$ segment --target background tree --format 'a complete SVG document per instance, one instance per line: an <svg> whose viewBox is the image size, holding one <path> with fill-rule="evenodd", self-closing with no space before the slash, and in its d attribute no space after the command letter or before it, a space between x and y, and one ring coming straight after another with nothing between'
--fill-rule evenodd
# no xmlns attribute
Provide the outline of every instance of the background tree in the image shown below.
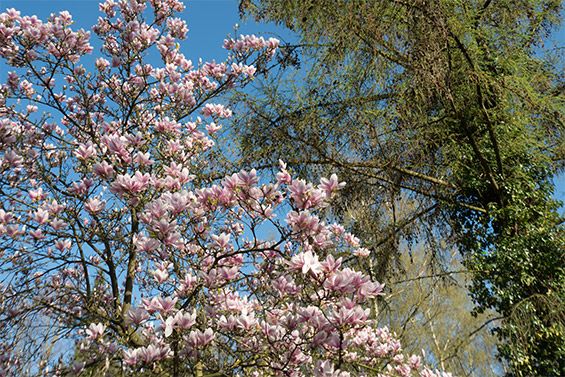
<svg viewBox="0 0 565 377"><path fill-rule="evenodd" d="M282 49L280 63L297 69L273 71L269 79L255 83L256 92L237 95L238 100L247 95L246 107L238 109L240 116L233 134L239 134L242 160L269 166L282 156L303 176L317 175L327 169L337 169L350 184L334 214L350 224L373 252L374 260L368 271L382 279L393 273L402 240L422 239L434 246L437 235L461 250L467 268L473 271L471 293L480 312L490 307L504 317L498 329L500 355L511 365L509 375L559 376L564 374L564 288L562 219L557 215L551 178L563 165L563 78L559 62L538 53L541 42L558 22L562 2L551 0L491 1L345 1L245 0L240 3L241 12L264 21L273 21L287 26L299 35L300 43ZM399 215L397 202L411 199L412 210ZM441 254L442 247L429 247Z"/></svg>
<svg viewBox="0 0 565 377"><path fill-rule="evenodd" d="M499 375L504 372L505 365L496 360L496 338L490 334L489 330L494 328L500 318L494 311L487 311L477 316L470 314L473 304L465 287L473 276L462 264L457 250L452 251L453 255L446 255L442 257L446 272L433 267L436 264L429 260L434 256L419 244L408 249L405 245L400 248L400 265L403 269L402 274L398 274L388 282L392 292L389 296L383 299L381 318L382 323L386 323L398 336L407 352L416 352L423 349L428 359L433 359L435 364L449 370L456 376L488 376Z"/></svg>

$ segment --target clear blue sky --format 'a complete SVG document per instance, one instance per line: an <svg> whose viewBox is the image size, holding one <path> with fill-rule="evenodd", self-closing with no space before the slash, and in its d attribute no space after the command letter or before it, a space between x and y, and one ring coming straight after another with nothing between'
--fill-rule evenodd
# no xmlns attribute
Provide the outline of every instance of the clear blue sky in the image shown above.
<svg viewBox="0 0 565 377"><path fill-rule="evenodd" d="M225 56L225 52L222 48L223 39L229 34L233 34L234 25L240 24L239 32L245 34L254 34L266 36L274 36L284 40L292 39L292 35L283 28L272 24L259 24L252 22L240 22L238 10L238 0L185 0L186 10L181 16L187 21L190 30L187 41L183 45L183 53L195 62L200 58L206 61L215 59L222 60ZM76 27L88 29L95 24L99 15L98 6L99 0L0 0L0 10L13 7L19 10L24 14L34 14L43 19L47 18L51 13L67 10L73 15ZM555 180L556 186L555 195L560 201L565 201L565 174L561 173ZM551 37L548 45L563 45L565 38L565 27L562 26L560 30ZM562 214L564 209L562 205Z"/></svg>

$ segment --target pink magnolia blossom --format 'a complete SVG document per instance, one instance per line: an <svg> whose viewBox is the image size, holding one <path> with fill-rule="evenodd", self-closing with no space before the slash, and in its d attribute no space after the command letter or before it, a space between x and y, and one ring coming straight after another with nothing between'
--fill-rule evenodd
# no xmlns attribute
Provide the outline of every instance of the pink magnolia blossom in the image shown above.
<svg viewBox="0 0 565 377"><path fill-rule="evenodd" d="M301 270L303 274L306 274L311 271L314 275L318 275L322 270L322 265L319 261L318 256L310 251L306 251L308 252L298 254L294 256L291 260L290 264L293 269Z"/></svg>
<svg viewBox="0 0 565 377"><path fill-rule="evenodd" d="M89 213L94 214L100 213L100 212L104 210L105 206L105 203L98 198L90 198L85 204L85 208Z"/></svg>
<svg viewBox="0 0 565 377"><path fill-rule="evenodd" d="M330 196L338 190L343 188L345 186L345 182L339 182L339 181L336 174L332 174L329 179L323 178L321 178L319 187L323 190L325 191L327 196Z"/></svg>
<svg viewBox="0 0 565 377"><path fill-rule="evenodd" d="M86 333L90 340L96 340L102 337L103 334L106 328L105 324L99 323L95 324L93 323L86 329Z"/></svg>

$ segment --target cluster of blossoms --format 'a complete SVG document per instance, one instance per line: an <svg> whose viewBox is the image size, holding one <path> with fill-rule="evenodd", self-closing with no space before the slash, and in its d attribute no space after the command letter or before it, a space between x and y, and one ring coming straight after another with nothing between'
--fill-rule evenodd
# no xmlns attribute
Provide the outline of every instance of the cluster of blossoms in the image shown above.
<svg viewBox="0 0 565 377"><path fill-rule="evenodd" d="M186 23L173 15L184 8L180 1L109 0L99 6L104 15L93 29L102 41L101 54L90 71L80 63L80 57L91 52L88 32L70 30L71 18L65 11L45 23L12 10L0 15L0 56L17 69L0 88L0 264L2 284L0 288L0 346L18 352L0 358L0 370L6 375L79 373L94 367L106 372L136 375L150 373L273 376L448 376L425 367L420 356L405 356L393 334L377 325L373 308L384 287L347 264L350 259L368 254L357 238L337 224L325 222L321 213L344 184L333 175L315 185L292 177L283 162L275 182L263 182L254 170L230 174L216 184L206 183L205 173L214 169L208 157L220 121L233 115L227 107L209 101L232 86L243 84L255 73L252 59L269 59L279 42L250 36L224 43L234 53L224 62L192 65L175 45L187 35ZM44 342L77 340L73 362L49 353L30 352ZM145 62L152 48L161 56L162 68ZM202 117L190 118L197 110Z"/></svg>
<svg viewBox="0 0 565 377"><path fill-rule="evenodd" d="M9 64L17 66L25 66L25 62L39 58L36 48L40 46L54 58L59 59L63 58L72 63L76 63L82 55L92 52L92 47L89 43L90 34L82 29L74 32L68 28L72 23L72 16L66 10L57 15L52 15L48 22L44 23L35 16L25 16L21 17L19 12L14 9L10 9L0 15L0 56L7 60ZM62 40L66 41L64 45L57 42Z"/></svg>
<svg viewBox="0 0 565 377"><path fill-rule="evenodd" d="M236 40L232 39L228 39L224 40L224 49L230 50L241 53L248 53L257 50L266 48L269 56L273 56L279 46L279 40L274 38L270 38L266 40L262 37L258 37L254 35L242 35Z"/></svg>

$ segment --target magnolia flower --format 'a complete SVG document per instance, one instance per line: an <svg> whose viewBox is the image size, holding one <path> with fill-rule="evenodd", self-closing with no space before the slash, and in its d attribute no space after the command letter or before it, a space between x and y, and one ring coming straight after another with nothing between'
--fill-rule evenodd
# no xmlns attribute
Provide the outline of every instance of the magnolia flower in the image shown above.
<svg viewBox="0 0 565 377"><path fill-rule="evenodd" d="M55 242L55 246L58 250L62 252L70 249L72 245L72 241L68 239L64 239L66 240L58 240Z"/></svg>
<svg viewBox="0 0 565 377"><path fill-rule="evenodd" d="M30 190L29 192L29 196L32 201L39 201L45 199L47 195L46 194L41 187L35 190Z"/></svg>
<svg viewBox="0 0 565 377"><path fill-rule="evenodd" d="M34 215L34 220L40 224L41 225L42 225L48 222L49 218L49 212L46 211L40 208L40 209L37 210Z"/></svg>
<svg viewBox="0 0 565 377"><path fill-rule="evenodd" d="M163 298L159 296L151 299L142 299L143 307L151 314L152 314L158 311L163 314L167 314L171 312L174 308L179 298L173 298L169 297Z"/></svg>
<svg viewBox="0 0 565 377"><path fill-rule="evenodd" d="M169 272L166 270L168 269L159 269L152 271L152 273L157 283L162 284L167 281L169 277Z"/></svg>
<svg viewBox="0 0 565 377"><path fill-rule="evenodd" d="M141 308L130 308L127 314L128 319L132 324L139 325L144 321L148 319L149 315L147 311Z"/></svg>
<svg viewBox="0 0 565 377"><path fill-rule="evenodd" d="M203 107L202 112L203 116L211 116L223 118L228 118L232 116L232 111L224 106L220 104L207 104Z"/></svg>
<svg viewBox="0 0 565 377"><path fill-rule="evenodd" d="M86 161L87 160L96 156L97 154L96 148L91 144L93 143L88 143L86 144L80 144L77 149L73 152L76 157L80 160Z"/></svg>
<svg viewBox="0 0 565 377"><path fill-rule="evenodd" d="M85 204L85 209L90 213L94 215L100 213L105 207L105 203L103 202L98 198L90 198Z"/></svg>
<svg viewBox="0 0 565 377"><path fill-rule="evenodd" d="M213 122L210 122L212 123L206 125L206 130L207 130L209 134L213 134L220 130L221 130L222 126Z"/></svg>
<svg viewBox="0 0 565 377"><path fill-rule="evenodd" d="M314 377L349 377L351 373L347 372L338 370L340 369L335 370L332 362L328 360L318 361L316 365L314 372Z"/></svg>
<svg viewBox="0 0 565 377"><path fill-rule="evenodd" d="M89 340L96 340L100 338L103 334L106 328L106 325L99 323L95 324L93 323L86 329L86 333L87 335Z"/></svg>
<svg viewBox="0 0 565 377"><path fill-rule="evenodd" d="M339 182L336 174L332 174L329 179L323 178L321 178L319 187L323 190L324 190L327 196L330 197L336 191L343 188L346 184L345 182Z"/></svg>
<svg viewBox="0 0 565 377"><path fill-rule="evenodd" d="M353 251L353 254L358 257L365 257L369 256L371 252L369 249L365 248L358 248Z"/></svg>
<svg viewBox="0 0 565 377"><path fill-rule="evenodd" d="M166 338L170 336L172 334L173 330L174 321L175 321L174 317L168 317L164 322L164 335Z"/></svg>
<svg viewBox="0 0 565 377"><path fill-rule="evenodd" d="M205 346L211 342L215 337L214 331L210 328L208 328L204 331L196 330L190 332L188 338L188 342L195 348L200 348Z"/></svg>
<svg viewBox="0 0 565 377"><path fill-rule="evenodd" d="M96 68L101 71L103 71L110 66L110 62L107 60L103 58L98 58L95 63Z"/></svg>
<svg viewBox="0 0 565 377"><path fill-rule="evenodd" d="M113 176L114 172L113 166L106 162L107 161L101 161L103 162L94 165L93 167L94 173L103 178L109 178Z"/></svg>
<svg viewBox="0 0 565 377"><path fill-rule="evenodd" d="M307 274L311 271L314 275L318 275L322 270L322 265L319 261L318 256L310 251L306 251L308 252L298 254L292 257L290 264L292 268L297 270L301 270L303 274Z"/></svg>
<svg viewBox="0 0 565 377"><path fill-rule="evenodd" d="M140 348L138 352L135 356L136 361L141 361L147 364L150 364L163 359L169 356L170 352L170 348L168 346L156 345L151 344L146 347Z"/></svg>
<svg viewBox="0 0 565 377"><path fill-rule="evenodd" d="M215 241L211 244L221 250L226 250L228 247L230 243L230 234L224 233L219 234L221 235L212 235L211 237L213 241Z"/></svg>
<svg viewBox="0 0 565 377"><path fill-rule="evenodd" d="M308 209L318 207L323 204L326 198L326 194L322 190L318 189L314 189L313 185L304 181L300 179L294 179L290 185L291 198L292 198L296 207L300 209Z"/></svg>
<svg viewBox="0 0 565 377"><path fill-rule="evenodd" d="M181 329L187 329L193 326L196 322L196 316L197 314L195 309L192 313L188 313L181 310L181 311L177 312L177 313L174 318L174 322L175 326Z"/></svg>

